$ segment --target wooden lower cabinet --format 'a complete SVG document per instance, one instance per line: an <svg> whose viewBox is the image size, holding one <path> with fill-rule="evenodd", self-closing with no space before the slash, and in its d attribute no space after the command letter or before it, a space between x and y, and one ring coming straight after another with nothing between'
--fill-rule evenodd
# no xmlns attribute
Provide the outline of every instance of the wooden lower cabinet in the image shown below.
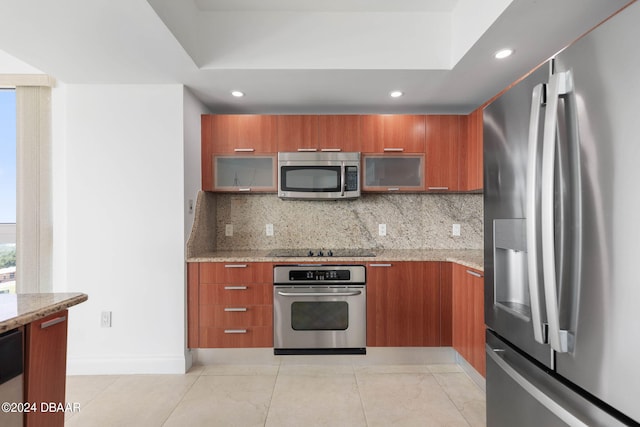
<svg viewBox="0 0 640 427"><path fill-rule="evenodd" d="M440 346L440 262L384 262L367 263L367 346Z"/></svg>
<svg viewBox="0 0 640 427"><path fill-rule="evenodd" d="M188 268L188 335L190 348L256 347L273 347L273 265L269 263L189 263Z"/></svg>
<svg viewBox="0 0 640 427"><path fill-rule="evenodd" d="M65 405L66 369L67 333L67 309L33 322L26 326L25 351L25 402L36 402L39 410L25 414L25 426L30 427L50 427L63 426L65 412L59 410L43 411L41 405Z"/></svg>
<svg viewBox="0 0 640 427"><path fill-rule="evenodd" d="M452 347L481 374L485 376L485 345L484 302L484 280L482 272L457 264L452 264Z"/></svg>

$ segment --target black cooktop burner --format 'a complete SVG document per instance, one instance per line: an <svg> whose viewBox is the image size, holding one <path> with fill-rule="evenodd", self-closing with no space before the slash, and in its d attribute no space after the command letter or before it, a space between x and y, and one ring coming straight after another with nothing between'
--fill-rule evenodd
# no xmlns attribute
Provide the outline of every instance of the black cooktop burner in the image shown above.
<svg viewBox="0 0 640 427"><path fill-rule="evenodd" d="M266 256L275 257L350 257L375 257L375 254L368 250L364 249L288 249L277 249L269 252Z"/></svg>

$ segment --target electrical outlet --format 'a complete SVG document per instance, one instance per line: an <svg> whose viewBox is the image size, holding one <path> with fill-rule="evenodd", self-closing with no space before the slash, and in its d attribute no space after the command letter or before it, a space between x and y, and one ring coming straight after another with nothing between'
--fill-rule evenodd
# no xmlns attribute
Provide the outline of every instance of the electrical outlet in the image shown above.
<svg viewBox="0 0 640 427"><path fill-rule="evenodd" d="M106 328L110 328L112 325L112 312L110 311L103 311L101 314L101 327Z"/></svg>
<svg viewBox="0 0 640 427"><path fill-rule="evenodd" d="M232 236L233 236L233 225L231 224L226 224L225 227L225 236L229 237Z"/></svg>
<svg viewBox="0 0 640 427"><path fill-rule="evenodd" d="M460 236L461 234L461 228L460 224L453 224L452 229L452 236Z"/></svg>
<svg viewBox="0 0 640 427"><path fill-rule="evenodd" d="M266 224L266 235L269 236L274 236L274 231L273 224Z"/></svg>
<svg viewBox="0 0 640 427"><path fill-rule="evenodd" d="M379 224L379 236L386 236L387 234L387 229L386 224Z"/></svg>

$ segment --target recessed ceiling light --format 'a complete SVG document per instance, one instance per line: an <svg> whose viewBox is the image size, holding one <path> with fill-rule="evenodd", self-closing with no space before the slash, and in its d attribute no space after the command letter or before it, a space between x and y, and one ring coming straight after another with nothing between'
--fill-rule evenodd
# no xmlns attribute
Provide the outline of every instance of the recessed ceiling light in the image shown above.
<svg viewBox="0 0 640 427"><path fill-rule="evenodd" d="M395 91L391 91L389 95L393 98L397 98L403 96L404 93L401 91L397 90Z"/></svg>
<svg viewBox="0 0 640 427"><path fill-rule="evenodd" d="M244 93L240 91L234 90L235 91L231 91L232 96L237 97L243 97L245 95Z"/></svg>
<svg viewBox="0 0 640 427"><path fill-rule="evenodd" d="M497 59L502 59L506 58L510 56L514 53L514 50L509 48L505 48L495 52L494 57Z"/></svg>

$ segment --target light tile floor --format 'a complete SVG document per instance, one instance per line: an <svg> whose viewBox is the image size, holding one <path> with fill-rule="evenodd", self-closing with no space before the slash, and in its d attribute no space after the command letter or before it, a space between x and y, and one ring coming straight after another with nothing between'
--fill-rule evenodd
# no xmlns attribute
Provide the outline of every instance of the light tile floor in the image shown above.
<svg viewBox="0 0 640 427"><path fill-rule="evenodd" d="M80 411L67 414L65 426L214 426L233 427L266 426L270 427L293 426L371 426L485 426L485 393L456 365L290 365L219 365L197 366L184 375L69 376L67 383L67 401L80 403Z"/></svg>

